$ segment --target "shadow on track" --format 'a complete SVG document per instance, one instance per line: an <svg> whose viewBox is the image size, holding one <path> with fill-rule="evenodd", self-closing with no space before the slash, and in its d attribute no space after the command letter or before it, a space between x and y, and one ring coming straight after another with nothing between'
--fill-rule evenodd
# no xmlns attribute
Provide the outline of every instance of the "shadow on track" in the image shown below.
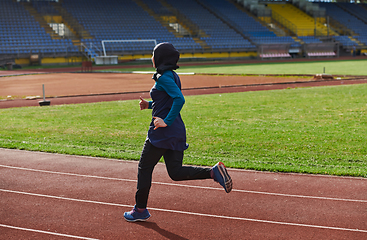
<svg viewBox="0 0 367 240"><path fill-rule="evenodd" d="M175 240L188 240L188 239L175 234L159 227L156 223L152 222L141 222L137 223L134 223L143 227L151 229L155 231L164 237L168 239Z"/></svg>

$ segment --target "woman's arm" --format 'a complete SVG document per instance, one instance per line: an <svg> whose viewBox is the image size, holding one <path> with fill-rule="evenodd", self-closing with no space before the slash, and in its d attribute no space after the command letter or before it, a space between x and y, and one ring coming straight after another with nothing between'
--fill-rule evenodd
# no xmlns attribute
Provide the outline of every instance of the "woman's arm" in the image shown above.
<svg viewBox="0 0 367 240"><path fill-rule="evenodd" d="M171 108L168 114L164 120L163 121L169 126L171 125L179 114L185 102L184 96L183 96L181 91L173 79L166 75L164 75L159 78L157 82L158 84L157 89L159 90L163 90L173 99L173 103Z"/></svg>

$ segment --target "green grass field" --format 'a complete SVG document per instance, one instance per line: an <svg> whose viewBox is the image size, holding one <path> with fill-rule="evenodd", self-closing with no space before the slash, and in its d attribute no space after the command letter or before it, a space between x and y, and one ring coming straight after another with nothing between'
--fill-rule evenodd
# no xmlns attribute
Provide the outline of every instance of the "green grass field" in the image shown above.
<svg viewBox="0 0 367 240"><path fill-rule="evenodd" d="M288 89L281 90L195 96L188 96L182 114L187 130L189 149L185 151L185 164L212 165L221 160L230 167L272 171L312 173L367 177L367 124L366 120L367 104L367 84L325 87ZM86 104L4 109L0 109L0 147L113 158L138 160L150 120L150 110L139 111L138 100ZM213 69L225 69L225 67L214 66ZM292 69L294 65L289 65L283 69ZM181 71L193 71L185 67ZM201 68L201 72L210 68ZM359 74L366 70L360 69Z"/></svg>
<svg viewBox="0 0 367 240"><path fill-rule="evenodd" d="M336 75L367 75L367 58L366 60L322 61L301 62L279 63L256 63L242 64L208 65L188 66L182 65L176 72L188 72L218 74L294 74L316 74L323 73L325 67L325 73ZM153 68L138 68L130 67L132 68L110 69L113 71L153 71Z"/></svg>

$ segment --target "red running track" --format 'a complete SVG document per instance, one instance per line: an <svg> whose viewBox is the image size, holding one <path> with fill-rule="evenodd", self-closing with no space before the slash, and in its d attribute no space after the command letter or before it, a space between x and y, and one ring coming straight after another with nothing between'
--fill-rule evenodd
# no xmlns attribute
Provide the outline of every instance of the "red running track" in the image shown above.
<svg viewBox="0 0 367 240"><path fill-rule="evenodd" d="M228 194L216 183L210 180L175 182L169 179L164 164L158 164L153 175L153 184L148 206L152 216L146 223L129 223L123 220L123 213L130 210L134 203L134 195L136 187L137 162L24 151L18 150L0 149L0 239L367 239L367 179L358 178L295 174L274 173L229 169L234 182L234 190Z"/></svg>
<svg viewBox="0 0 367 240"><path fill-rule="evenodd" d="M244 92L249 91L259 91L281 89L303 87L313 87L349 84L367 84L367 79L353 79L351 80L315 81L294 83L290 82L286 83L264 84L258 84L238 86L218 87L195 88L187 89L183 89L182 91L185 96L196 95L222 93ZM138 92L109 94L102 94L60 97L56 98L46 98L50 100L52 105L73 104L98 102L109 101L132 100L137 99L141 96L145 98L149 98L149 91L136 91ZM15 99L17 100L0 101L0 109L7 108L33 106L39 106L40 99L26 100L28 99Z"/></svg>

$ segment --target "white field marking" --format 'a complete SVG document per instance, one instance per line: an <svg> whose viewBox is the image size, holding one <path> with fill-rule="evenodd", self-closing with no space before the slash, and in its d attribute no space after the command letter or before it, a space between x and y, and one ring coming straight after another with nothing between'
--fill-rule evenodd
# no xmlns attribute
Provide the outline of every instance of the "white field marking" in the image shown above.
<svg viewBox="0 0 367 240"><path fill-rule="evenodd" d="M183 211L166 209L156 208L151 208L150 206L149 210L154 211L166 212L173 213L191 215L204 217L208 217L224 219L235 220L255 222L261 223L274 224L291 226L304 227L323 229L334 230L345 231L356 232L367 233L367 230L345 228L324 226L307 224L291 223L266 220L237 217L208 214ZM98 204L112 206L132 208L132 205L128 205L112 203L96 201L79 199L70 198L48 195L40 194L24 192L10 190L4 189L0 189L0 191L5 192L40 197L56 199L61 200L74 201L78 202Z"/></svg>
<svg viewBox="0 0 367 240"><path fill-rule="evenodd" d="M326 200L337 201L352 202L367 203L367 200L353 199L338 198L326 197L311 196L301 195L288 194L276 193L256 191L236 189L232 189L232 192L237 192L254 194L258 194L274 196L289 197L300 198L311 199ZM106 177L101 176L85 175L72 173L58 172L52 171L42 170L27 168L17 167L4 165L0 165L0 167L8 168L13 169L29 171L45 173L63 175L81 177L100 179L109 180L119 181L132 182L137 182L137 180ZM151 182L154 184L171 186L193 188L211 190L218 190L223 191L223 188L219 188L200 186L171 183L157 182Z"/></svg>
<svg viewBox="0 0 367 240"><path fill-rule="evenodd" d="M33 229L19 227L13 226L8 225L0 224L0 227L13 229L25 231L32 232L40 233L44 234L60 236L65 237L80 239L89 240L97 240L99 239L83 237L71 235L58 233L46 231Z"/></svg>

